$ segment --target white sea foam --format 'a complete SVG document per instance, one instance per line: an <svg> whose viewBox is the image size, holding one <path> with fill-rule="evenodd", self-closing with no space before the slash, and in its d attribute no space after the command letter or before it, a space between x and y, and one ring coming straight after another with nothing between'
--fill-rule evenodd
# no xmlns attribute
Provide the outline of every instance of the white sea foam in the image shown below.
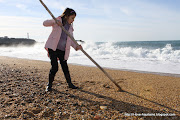
<svg viewBox="0 0 180 120"><path fill-rule="evenodd" d="M161 48L155 49L150 49L140 48L124 47L120 47L116 46L112 43L106 43L99 45L98 45L94 43L90 43L92 44L88 44L84 45L84 48L90 56L92 56L101 66L110 68L123 69L138 70L142 71L157 72L168 73L179 74L180 66L180 50L173 50L170 44L167 44L164 48L160 49ZM69 62L72 63L76 63L86 65L93 65L85 56L80 53L73 51Z"/></svg>
<svg viewBox="0 0 180 120"><path fill-rule="evenodd" d="M140 47L133 47L129 46L121 47L117 45L115 44L117 43L112 43L108 42L110 43L88 43L82 44L83 47L86 52L98 63L103 67L119 69L135 70L153 72L170 73L175 74L179 74L180 68L180 50L174 50L171 44L166 44L163 48L151 49ZM25 46L11 47L0 47L0 56L5 56L30 59L38 60L49 61L49 59L46 52L44 48L44 43L38 43L33 46L29 47ZM96 66L80 51L76 51L72 49L71 48L71 53L68 62L69 63L84 65Z"/></svg>

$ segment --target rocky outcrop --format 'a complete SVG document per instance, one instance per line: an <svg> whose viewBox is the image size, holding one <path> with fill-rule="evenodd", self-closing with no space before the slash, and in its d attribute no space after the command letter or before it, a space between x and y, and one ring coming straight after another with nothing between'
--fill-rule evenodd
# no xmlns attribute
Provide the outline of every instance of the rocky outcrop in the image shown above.
<svg viewBox="0 0 180 120"><path fill-rule="evenodd" d="M32 39L22 38L12 38L4 37L0 37L0 46L3 46L1 45L6 46L19 45L19 44L24 45L33 45L37 42L36 41Z"/></svg>

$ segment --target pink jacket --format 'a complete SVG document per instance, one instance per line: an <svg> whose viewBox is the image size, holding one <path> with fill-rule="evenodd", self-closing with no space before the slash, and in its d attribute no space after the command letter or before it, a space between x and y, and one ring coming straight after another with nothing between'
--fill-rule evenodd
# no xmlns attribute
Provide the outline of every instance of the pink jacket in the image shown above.
<svg viewBox="0 0 180 120"><path fill-rule="evenodd" d="M51 27L50 26L52 27L52 31L45 45L45 49L48 50L48 48L52 49L52 50L56 51L57 46L60 39L61 33L62 33L62 29L56 24L55 20L51 19L53 20L47 20L43 22L43 25L47 27ZM70 52L70 46L72 46L75 50L77 47L77 45L73 42L69 36L67 38L66 48L65 49L65 53L64 60L68 60ZM71 25L68 32L73 36L73 32L74 30L72 26L73 25ZM56 19L62 21L60 16Z"/></svg>

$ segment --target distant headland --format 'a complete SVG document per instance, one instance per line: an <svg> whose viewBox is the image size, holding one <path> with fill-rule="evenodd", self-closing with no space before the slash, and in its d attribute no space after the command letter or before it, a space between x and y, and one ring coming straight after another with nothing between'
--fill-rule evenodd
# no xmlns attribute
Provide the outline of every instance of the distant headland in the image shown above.
<svg viewBox="0 0 180 120"><path fill-rule="evenodd" d="M5 46L20 45L29 45L27 46L32 45L33 45L37 42L35 40L27 38L8 38L8 36L3 36L5 37L0 37L0 46Z"/></svg>

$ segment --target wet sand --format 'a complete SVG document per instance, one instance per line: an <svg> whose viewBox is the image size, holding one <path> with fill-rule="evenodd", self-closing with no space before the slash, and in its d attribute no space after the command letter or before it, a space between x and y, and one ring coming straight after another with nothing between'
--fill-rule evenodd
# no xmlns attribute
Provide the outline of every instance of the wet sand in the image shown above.
<svg viewBox="0 0 180 120"><path fill-rule="evenodd" d="M148 119L179 119L180 113L180 103L179 99L180 93L180 77L167 76L157 75L158 74L143 73L106 69L108 73L122 88L125 92L119 92L114 84L96 67L92 67L73 65L69 65L72 81L72 82L81 89L76 90L70 89L68 87L60 66L57 74L53 83L53 92L44 92L48 81L48 75L50 67L50 63L41 61L21 59L5 57L0 57L0 119L52 119L89 119L87 120L96 119L141 119L139 120Z"/></svg>

